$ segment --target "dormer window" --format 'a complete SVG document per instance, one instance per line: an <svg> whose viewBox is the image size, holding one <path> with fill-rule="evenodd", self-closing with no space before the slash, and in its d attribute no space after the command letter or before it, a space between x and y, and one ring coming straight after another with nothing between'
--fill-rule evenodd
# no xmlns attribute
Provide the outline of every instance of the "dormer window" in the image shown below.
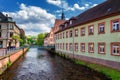
<svg viewBox="0 0 120 80"><path fill-rule="evenodd" d="M2 18L0 16L0 21L2 21Z"/></svg>
<svg viewBox="0 0 120 80"><path fill-rule="evenodd" d="M70 26L72 24L72 20L70 20Z"/></svg>
<svg viewBox="0 0 120 80"><path fill-rule="evenodd" d="M67 23L66 22L65 27L67 27Z"/></svg>

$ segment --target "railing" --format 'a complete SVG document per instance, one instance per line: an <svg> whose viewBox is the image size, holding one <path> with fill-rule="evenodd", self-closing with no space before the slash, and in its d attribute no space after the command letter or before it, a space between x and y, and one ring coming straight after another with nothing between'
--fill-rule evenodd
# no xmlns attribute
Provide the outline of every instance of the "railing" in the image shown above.
<svg viewBox="0 0 120 80"><path fill-rule="evenodd" d="M18 48L12 48L4 49L0 49L0 58L1 58L14 53L24 48L27 48L25 47L22 47Z"/></svg>

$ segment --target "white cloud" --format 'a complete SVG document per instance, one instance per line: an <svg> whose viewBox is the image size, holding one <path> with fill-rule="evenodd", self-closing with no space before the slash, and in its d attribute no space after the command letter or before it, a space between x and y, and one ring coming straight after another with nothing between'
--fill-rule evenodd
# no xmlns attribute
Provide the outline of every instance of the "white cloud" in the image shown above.
<svg viewBox="0 0 120 80"><path fill-rule="evenodd" d="M48 3L51 4L59 6L61 5L61 0L47 0Z"/></svg>
<svg viewBox="0 0 120 80"><path fill-rule="evenodd" d="M74 9L83 10L85 9L85 6L80 7L78 4L74 4Z"/></svg>
<svg viewBox="0 0 120 80"><path fill-rule="evenodd" d="M49 32L50 30L50 26L51 28L54 23L55 17L55 16L49 13L45 10L39 7L33 6L26 6L26 5L22 3L21 5L20 3L20 10L16 12L3 12L4 14L8 13L7 14L14 19L19 27L24 29L26 33L26 35L37 35L38 33L45 32Z"/></svg>
<svg viewBox="0 0 120 80"><path fill-rule="evenodd" d="M98 5L99 4L94 4L90 7L94 7Z"/></svg>

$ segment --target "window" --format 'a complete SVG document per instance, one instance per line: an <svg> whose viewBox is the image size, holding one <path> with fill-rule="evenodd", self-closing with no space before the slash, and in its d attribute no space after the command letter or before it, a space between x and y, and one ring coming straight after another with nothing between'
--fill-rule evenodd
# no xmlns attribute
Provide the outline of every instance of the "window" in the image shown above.
<svg viewBox="0 0 120 80"><path fill-rule="evenodd" d="M70 26L72 24L72 20L70 20Z"/></svg>
<svg viewBox="0 0 120 80"><path fill-rule="evenodd" d="M81 36L85 36L85 28L81 28Z"/></svg>
<svg viewBox="0 0 120 80"><path fill-rule="evenodd" d="M66 50L68 50L68 43L66 43Z"/></svg>
<svg viewBox="0 0 120 80"><path fill-rule="evenodd" d="M62 39L62 33L60 33L60 39Z"/></svg>
<svg viewBox="0 0 120 80"><path fill-rule="evenodd" d="M120 57L120 43L111 43L111 54L114 55L119 55Z"/></svg>
<svg viewBox="0 0 120 80"><path fill-rule="evenodd" d="M62 49L62 43L60 43L60 49Z"/></svg>
<svg viewBox="0 0 120 80"><path fill-rule="evenodd" d="M72 51L73 49L72 43L70 43L69 46L69 50Z"/></svg>
<svg viewBox="0 0 120 80"><path fill-rule="evenodd" d="M0 42L0 48L4 47L3 46L3 42L1 40Z"/></svg>
<svg viewBox="0 0 120 80"><path fill-rule="evenodd" d="M58 39L58 35L56 33L56 41Z"/></svg>
<svg viewBox="0 0 120 80"><path fill-rule="evenodd" d="M13 32L10 32L10 37L14 36L13 35Z"/></svg>
<svg viewBox="0 0 120 80"><path fill-rule="evenodd" d="M1 16L0 18L0 22L2 20Z"/></svg>
<svg viewBox="0 0 120 80"><path fill-rule="evenodd" d="M59 44L58 42L57 47L59 50Z"/></svg>
<svg viewBox="0 0 120 80"><path fill-rule="evenodd" d="M67 27L67 23L65 23L65 29Z"/></svg>
<svg viewBox="0 0 120 80"><path fill-rule="evenodd" d="M105 23L103 22L104 23L99 23L98 26L98 33L101 34L105 33Z"/></svg>
<svg viewBox="0 0 120 80"><path fill-rule="evenodd" d="M78 43L75 43L75 48L74 46L76 52L77 50L78 52Z"/></svg>
<svg viewBox="0 0 120 80"><path fill-rule="evenodd" d="M64 42L63 44L63 51L64 49Z"/></svg>
<svg viewBox="0 0 120 80"><path fill-rule="evenodd" d="M105 43L98 43L98 53L101 54L105 54Z"/></svg>
<svg viewBox="0 0 120 80"><path fill-rule="evenodd" d="M81 52L85 52L85 43L81 43Z"/></svg>
<svg viewBox="0 0 120 80"><path fill-rule="evenodd" d="M69 32L70 37L72 37L72 30L70 30L70 34Z"/></svg>
<svg viewBox="0 0 120 80"><path fill-rule="evenodd" d="M88 52L90 53L94 53L94 43L88 43Z"/></svg>
<svg viewBox="0 0 120 80"><path fill-rule="evenodd" d="M66 31L66 38L68 38L68 31Z"/></svg>
<svg viewBox="0 0 120 80"><path fill-rule="evenodd" d="M10 30L13 30L14 28L15 27L11 24L9 27Z"/></svg>
<svg viewBox="0 0 120 80"><path fill-rule="evenodd" d="M78 29L75 29L75 37L79 36L78 35Z"/></svg>
<svg viewBox="0 0 120 80"><path fill-rule="evenodd" d="M111 31L114 32L120 31L120 24L119 19L115 20L112 20L111 23Z"/></svg>
<svg viewBox="0 0 120 80"><path fill-rule="evenodd" d="M0 28L1 30L1 26L0 24Z"/></svg>
<svg viewBox="0 0 120 80"><path fill-rule="evenodd" d="M90 25L88 28L89 35L93 35L94 33L94 25Z"/></svg>
<svg viewBox="0 0 120 80"><path fill-rule="evenodd" d="M2 37L2 33L0 31L0 39Z"/></svg>
<svg viewBox="0 0 120 80"><path fill-rule="evenodd" d="M64 37L64 31L63 33L63 39Z"/></svg>

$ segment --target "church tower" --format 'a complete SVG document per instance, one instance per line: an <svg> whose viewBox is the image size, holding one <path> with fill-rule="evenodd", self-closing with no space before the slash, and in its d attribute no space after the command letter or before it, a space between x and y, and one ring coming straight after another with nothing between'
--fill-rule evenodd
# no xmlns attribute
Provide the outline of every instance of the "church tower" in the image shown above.
<svg viewBox="0 0 120 80"><path fill-rule="evenodd" d="M63 11L62 9L61 20L65 20L65 16Z"/></svg>

